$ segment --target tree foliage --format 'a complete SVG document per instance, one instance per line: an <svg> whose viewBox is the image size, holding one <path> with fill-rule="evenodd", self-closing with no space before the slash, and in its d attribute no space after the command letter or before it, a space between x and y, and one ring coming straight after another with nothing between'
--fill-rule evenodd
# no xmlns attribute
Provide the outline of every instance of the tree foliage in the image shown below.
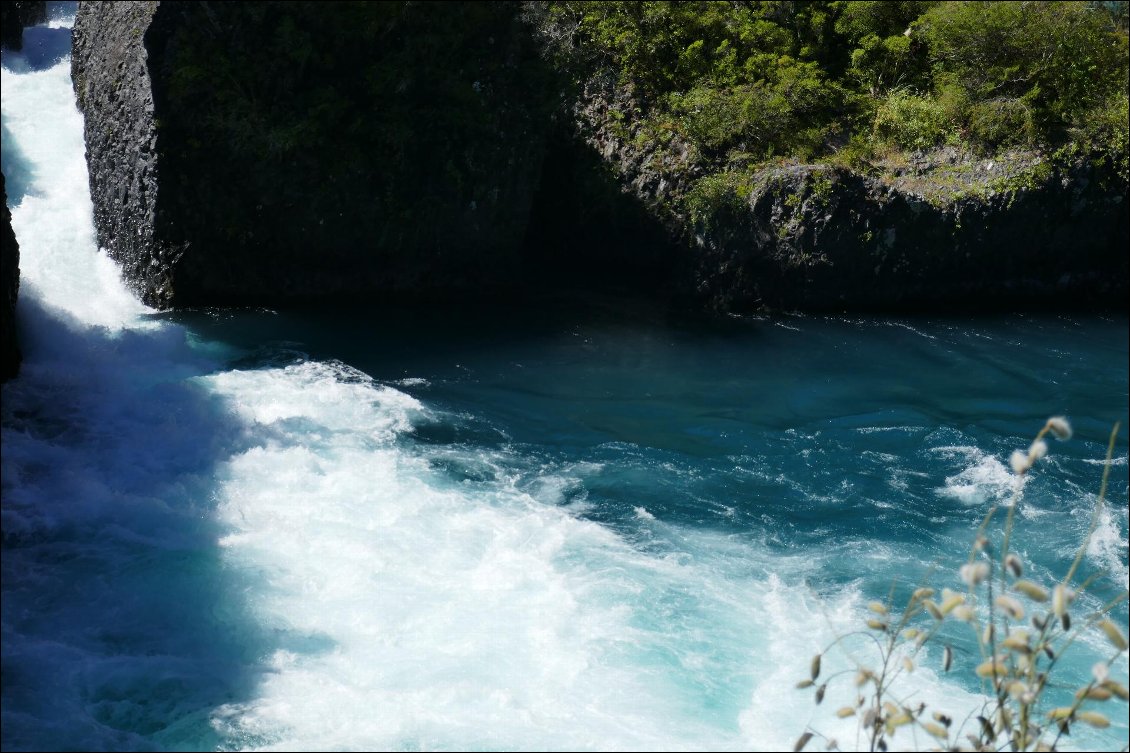
<svg viewBox="0 0 1130 753"><path fill-rule="evenodd" d="M808 159L828 157L845 144L868 140L874 148L922 149L946 142L986 152L1014 146L1059 147L1075 138L1097 111L1106 112L1105 131L1125 129L1115 118L1127 96L1126 2L888 2L829 0L735 0L731 2L582 2L562 0L543 4L538 29L551 41L560 65L580 81L598 72L611 73L641 101L641 117L674 122L707 159L726 165L736 153L762 159L785 155Z"/></svg>

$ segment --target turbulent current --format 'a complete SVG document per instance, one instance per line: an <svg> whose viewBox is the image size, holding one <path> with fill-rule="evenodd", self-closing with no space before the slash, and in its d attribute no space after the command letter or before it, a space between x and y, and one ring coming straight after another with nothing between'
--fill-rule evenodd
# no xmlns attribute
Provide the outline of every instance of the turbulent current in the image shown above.
<svg viewBox="0 0 1130 753"><path fill-rule="evenodd" d="M1022 315L980 319L788 316L702 321L604 298L488 310L382 309L157 313L136 302L95 240L82 133L69 78L68 18L28 31L26 54L5 53L2 76L3 166L22 258L19 315L25 359L21 376L3 387L3 749L788 749L808 725L847 748L865 746L854 720L833 713L854 698L854 663L872 661L866 641L850 640L827 654L828 698L817 707L809 690L797 690L813 654L863 625L869 604L926 583L961 587L957 575L982 516L1015 492L1007 455L1028 444L1050 414L1069 415L1077 437L1054 445L1024 487L1012 542L1035 580L1062 576L1087 532L1097 500L1107 434L1128 409L1128 319L1086 315ZM955 668L941 672L941 641L928 644L899 684L902 697L963 719L985 700L970 668L980 662L975 643L954 628ZM1078 608L1083 614L1127 586L1126 429L1115 452L1109 495L1081 567L1099 577ZM1093 630L1060 661L1054 696L1068 698L1108 650ZM1070 747L1117 750L1128 736L1124 704L1107 730L1074 729ZM1110 670L1126 682L1126 654Z"/></svg>

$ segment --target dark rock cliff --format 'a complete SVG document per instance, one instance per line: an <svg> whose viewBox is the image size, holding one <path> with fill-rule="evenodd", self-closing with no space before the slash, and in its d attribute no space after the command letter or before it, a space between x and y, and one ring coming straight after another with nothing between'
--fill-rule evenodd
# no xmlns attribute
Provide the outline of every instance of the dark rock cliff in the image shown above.
<svg viewBox="0 0 1130 753"><path fill-rule="evenodd" d="M85 130L98 237L146 303L158 306L291 300L332 296L466 294L503 284L514 275L539 177L552 87L545 85L546 70L510 3L334 3L82 2L75 23L72 71Z"/></svg>
<svg viewBox="0 0 1130 753"><path fill-rule="evenodd" d="M642 125L645 107L610 71L598 72L569 94L512 3L336 3L82 2L76 20L72 69L84 116L97 235L145 301L153 305L240 304L344 296L478 296L535 282L576 286L627 283L646 290L673 289L710 308L924 309L1072 304L1124 308L1127 295L1127 179L1107 161L1012 152L988 158L956 153L925 155L863 171L782 161L759 169L706 164L675 130L661 142Z"/></svg>
<svg viewBox="0 0 1130 753"><path fill-rule="evenodd" d="M0 196L3 200L3 217L0 223L0 296L0 316L0 382L18 375L21 358L17 337L15 313L19 283L19 248L11 223L11 214L8 208L5 180L0 172Z"/></svg>
<svg viewBox="0 0 1130 753"><path fill-rule="evenodd" d="M0 318L0 382L17 376L22 358L18 341L16 321L16 307L19 285L19 247L11 223L11 214L7 205L6 180L0 172L0 196L3 200L3 217L0 225ZM22 0L0 3L0 44L16 51L22 49L22 34L25 27L41 23L46 20L46 3Z"/></svg>
<svg viewBox="0 0 1130 753"><path fill-rule="evenodd" d="M695 203L695 181L705 173L692 148L675 138L660 146L623 115L641 107L628 90L597 77L589 81L572 109L575 133L610 166L620 185L687 250L681 265L682 292L701 305L723 311L747 311L767 308L882 310L925 310L1014 308L1043 304L1125 310L1128 293L1128 186L1126 177L1109 159L1053 158L1034 152L1005 153L989 159L947 149L931 154L914 154L902 164L881 164L864 173L828 165L782 164L753 171L717 174L707 201Z"/></svg>
<svg viewBox="0 0 1130 753"><path fill-rule="evenodd" d="M1082 161L1066 167L1051 167L1041 161L1012 177L991 177L1008 157L961 162L960 169L898 176L868 176L827 166L795 165L762 171L739 205L712 218L713 231L703 228L696 272L697 291L721 308L742 310L763 306L814 309L943 310L946 306L973 309L1011 308L1042 304L1124 309L1127 296L1127 191L1114 171Z"/></svg>
<svg viewBox="0 0 1130 753"><path fill-rule="evenodd" d="M19 51L22 47L22 32L25 27L43 23L46 19L46 3L42 1L30 0L6 0L0 4L0 45Z"/></svg>

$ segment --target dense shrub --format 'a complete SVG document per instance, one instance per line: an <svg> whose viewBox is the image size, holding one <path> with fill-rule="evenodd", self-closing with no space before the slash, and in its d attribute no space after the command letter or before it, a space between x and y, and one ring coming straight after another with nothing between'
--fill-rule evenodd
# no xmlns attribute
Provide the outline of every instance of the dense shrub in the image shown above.
<svg viewBox="0 0 1130 753"><path fill-rule="evenodd" d="M970 136L981 146L993 150L1010 146L1023 146L1029 144L1034 136L1034 125L1030 108L1021 99L1003 97L975 104L970 108L968 119Z"/></svg>
<svg viewBox="0 0 1130 753"><path fill-rule="evenodd" d="M1015 98L1029 107L1035 124L1049 137L1059 128L1077 121L1081 114L1119 88L1125 96L1126 66L1125 45L1111 29L1108 17L1083 3L1059 2L963 2L938 4L925 13L917 25L927 44L936 80L954 82L964 88L973 102Z"/></svg>
<svg viewBox="0 0 1130 753"><path fill-rule="evenodd" d="M638 141L656 133L692 144L700 200L733 181L704 182L704 178L779 158L861 165L873 155L950 145L982 154L1017 147L1102 152L1125 164L1128 52L1125 2L868 2L817 0L806 2L581 2L527 2L527 15L561 70L577 85L600 78L631 98L632 113L610 112L611 126Z"/></svg>
<svg viewBox="0 0 1130 753"><path fill-rule="evenodd" d="M895 90L888 95L877 108L874 123L874 137L881 144L908 150L930 149L943 143L950 131L950 124L945 107L937 99L903 90Z"/></svg>

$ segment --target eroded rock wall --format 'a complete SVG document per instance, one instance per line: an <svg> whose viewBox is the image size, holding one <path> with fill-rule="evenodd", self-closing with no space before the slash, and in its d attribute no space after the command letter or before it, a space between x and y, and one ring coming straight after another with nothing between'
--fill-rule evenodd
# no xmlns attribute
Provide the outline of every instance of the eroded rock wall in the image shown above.
<svg viewBox="0 0 1130 753"><path fill-rule="evenodd" d="M98 236L145 302L158 306L264 302L347 296L480 294L514 275L539 175L552 92L546 71L512 3L334 3L82 2L76 19L72 65L78 100L86 118L86 138Z"/></svg>
<svg viewBox="0 0 1130 753"><path fill-rule="evenodd" d="M5 180L0 172L0 196L3 200L2 217L0 221L0 317L0 381L4 381L18 375L21 359L16 326L16 307L19 284L19 247L11 223L11 214L8 208Z"/></svg>

